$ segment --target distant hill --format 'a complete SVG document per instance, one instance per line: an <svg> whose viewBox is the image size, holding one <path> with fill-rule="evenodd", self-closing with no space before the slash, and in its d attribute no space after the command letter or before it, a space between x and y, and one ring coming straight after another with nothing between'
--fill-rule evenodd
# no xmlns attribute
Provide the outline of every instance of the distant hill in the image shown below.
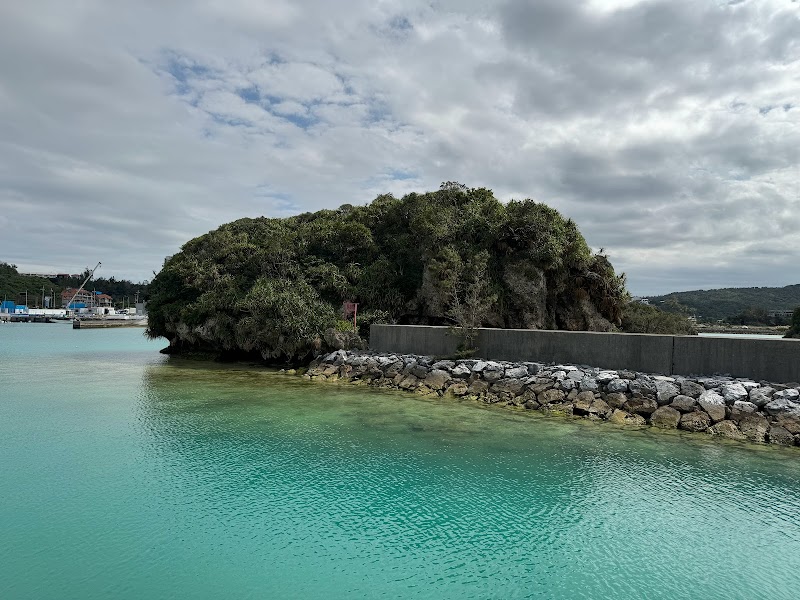
<svg viewBox="0 0 800 600"><path fill-rule="evenodd" d="M696 316L701 320L709 320L728 319L754 309L758 311L793 310L800 305L800 283L783 287L726 288L721 289L675 292L661 296L650 296L650 304L671 312L682 312Z"/></svg>
<svg viewBox="0 0 800 600"><path fill-rule="evenodd" d="M60 294L63 288L49 280L44 278L19 274L14 266L0 261L0 300L11 300L19 304L25 304L25 292L28 291L28 306L40 306L43 287L45 295L54 295L57 299L57 306L60 306Z"/></svg>

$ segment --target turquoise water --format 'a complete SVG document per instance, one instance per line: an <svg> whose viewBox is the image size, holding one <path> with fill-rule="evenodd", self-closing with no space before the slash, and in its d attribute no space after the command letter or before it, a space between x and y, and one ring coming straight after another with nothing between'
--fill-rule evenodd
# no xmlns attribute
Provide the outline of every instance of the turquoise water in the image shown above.
<svg viewBox="0 0 800 600"><path fill-rule="evenodd" d="M0 325L0 599L199 598L797 598L800 581L800 454L794 450L709 442L705 437L618 430L610 425L547 418L534 414L362 388L314 384L257 369L185 362L156 353L163 343L145 341L139 329L73 330L67 325Z"/></svg>

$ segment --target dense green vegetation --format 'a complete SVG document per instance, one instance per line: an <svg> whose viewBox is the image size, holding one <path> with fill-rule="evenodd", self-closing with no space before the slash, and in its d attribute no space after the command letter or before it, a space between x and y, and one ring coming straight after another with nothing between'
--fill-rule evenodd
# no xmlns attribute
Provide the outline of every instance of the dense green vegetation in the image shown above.
<svg viewBox="0 0 800 600"><path fill-rule="evenodd" d="M27 296L28 306L42 306L42 289L45 295L51 295L51 289L60 307L60 294L63 288L46 279L39 277L20 275L15 266L4 262L0 262L0 300L9 300L23 305L26 300L25 292L28 292Z"/></svg>
<svg viewBox="0 0 800 600"><path fill-rule="evenodd" d="M323 344L323 331L336 325L343 300L358 301L362 334L373 320L420 324L452 324L466 329L479 326L584 330L610 330L620 322L627 297L623 282L604 255L592 253L574 223L545 205L528 200L500 203L488 189L472 189L448 182L435 192L407 195L400 199L384 194L365 206L342 205L338 210L325 210L282 219L258 218L237 220L186 243L179 253L169 258L150 286L149 336L167 338L175 351L209 351L233 355L246 353L273 360L299 360Z"/></svg>
<svg viewBox="0 0 800 600"><path fill-rule="evenodd" d="M695 315L701 321L727 320L732 323L749 325L758 323L775 324L769 317L768 312L778 310L792 310L800 304L800 283L779 288L762 287L746 288L728 288L712 290L699 290L683 292L676 292L661 296L650 298L651 303L669 312L682 312Z"/></svg>
<svg viewBox="0 0 800 600"><path fill-rule="evenodd" d="M681 314L663 311L653 306L643 304L636 302L631 302L625 308L622 321L622 330L629 333L674 334L693 335L697 333L693 324L687 317Z"/></svg>
<svg viewBox="0 0 800 600"><path fill-rule="evenodd" d="M789 338L800 338L800 306L794 310L791 322L790 327L787 331L784 337Z"/></svg>

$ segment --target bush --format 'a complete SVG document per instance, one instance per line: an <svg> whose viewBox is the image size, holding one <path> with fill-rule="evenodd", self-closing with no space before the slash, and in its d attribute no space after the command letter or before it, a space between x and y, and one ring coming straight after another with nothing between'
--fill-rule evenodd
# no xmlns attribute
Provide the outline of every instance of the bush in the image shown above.
<svg viewBox="0 0 800 600"><path fill-rule="evenodd" d="M669 334L678 335L696 335L697 331L691 321L681 315L662 311L655 307L631 301L624 309L621 328L624 332L629 333Z"/></svg>

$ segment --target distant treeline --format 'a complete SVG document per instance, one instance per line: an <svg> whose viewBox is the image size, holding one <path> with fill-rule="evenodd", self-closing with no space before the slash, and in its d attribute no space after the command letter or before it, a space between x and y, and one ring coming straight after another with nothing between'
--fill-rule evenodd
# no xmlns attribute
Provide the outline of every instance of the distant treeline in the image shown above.
<svg viewBox="0 0 800 600"><path fill-rule="evenodd" d="M800 306L800 283L783 287L726 288L713 290L699 290L683 292L676 292L661 296L650 297L651 304L669 312L693 316L702 322L714 322L720 320L739 325L787 325L791 320L790 316L776 316L769 314L775 311L791 311Z"/></svg>
<svg viewBox="0 0 800 600"><path fill-rule="evenodd" d="M47 278L20 274L16 266L5 262L0 262L0 300L12 300L22 305L25 301L25 294L27 290L27 301L29 306L37 307L42 305L42 296L55 296L50 306L61 307L61 292L67 288L77 288L89 274L91 269L87 268L80 275L54 278ZM132 305L138 292L140 301L147 300L148 283L136 283L122 279L98 277L90 280L86 285L87 289L100 291L113 297L116 304L130 303Z"/></svg>

